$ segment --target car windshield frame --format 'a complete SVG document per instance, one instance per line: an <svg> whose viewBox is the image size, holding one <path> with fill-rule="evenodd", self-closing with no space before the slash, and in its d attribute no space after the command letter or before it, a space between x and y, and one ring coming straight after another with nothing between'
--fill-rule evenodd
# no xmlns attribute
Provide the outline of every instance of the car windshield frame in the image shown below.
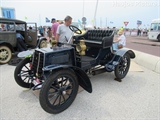
<svg viewBox="0 0 160 120"><path fill-rule="evenodd" d="M71 25L75 26L81 30L83 30L83 28L81 24L77 22L72 22Z"/></svg>

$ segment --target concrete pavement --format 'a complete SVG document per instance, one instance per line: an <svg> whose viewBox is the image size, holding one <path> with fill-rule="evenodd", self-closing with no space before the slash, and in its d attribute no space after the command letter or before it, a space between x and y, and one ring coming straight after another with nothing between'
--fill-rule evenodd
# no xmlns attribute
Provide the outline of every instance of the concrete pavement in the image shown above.
<svg viewBox="0 0 160 120"><path fill-rule="evenodd" d="M33 94L31 90L27 90L18 86L15 81L13 75L15 66L10 66L6 64L0 66L0 108L0 118L3 120L34 120L38 119L43 120L68 120L72 119L77 120L96 120L94 119L101 120L160 120L160 75L150 70L143 67L144 72L129 72L126 77L121 81L123 82L118 82L114 80L114 73L106 73L95 76L91 78L92 85L93 89L93 93L90 94L85 91L80 92L73 103L68 109L61 113L56 115L49 114L44 111L41 107L39 103L39 99Z"/></svg>
<svg viewBox="0 0 160 120"><path fill-rule="evenodd" d="M140 65L144 72L129 72L126 77L121 81L123 82L118 82L114 80L114 73L106 73L91 77L91 81L93 89L93 93L90 94L85 91L80 92L73 103L68 109L61 113L56 115L49 114L44 111L41 107L39 103L39 99L35 96L31 90L28 90L18 86L14 79L14 72L15 66L3 65L0 66L0 119L5 120L19 120L33 120L37 119L52 120L52 119L57 120L66 120L70 119L81 120L86 119L93 120L97 119L98 120L143 120L160 120L160 69L160 58L155 56L150 55L145 53L133 50L136 54L136 58L133 61Z"/></svg>

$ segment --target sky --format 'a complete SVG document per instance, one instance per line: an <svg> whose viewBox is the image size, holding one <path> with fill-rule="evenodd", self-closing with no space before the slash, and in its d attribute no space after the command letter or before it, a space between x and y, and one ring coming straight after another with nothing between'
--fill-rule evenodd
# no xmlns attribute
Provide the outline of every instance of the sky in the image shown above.
<svg viewBox="0 0 160 120"><path fill-rule="evenodd" d="M16 14L16 19L25 20L23 21L30 22L35 22L39 25L51 25L51 23L46 23L45 20L46 16L48 19L55 18L61 20L62 20L68 15L70 15L73 19L73 21L78 21L78 20L82 21L82 17L86 17L87 19L87 25L95 25L98 27L106 27L106 26L119 28L120 27L125 27L124 22L129 22L127 26L127 28L137 28L137 20L138 20L142 21L142 25L139 27L143 28L150 27L150 24L153 19L160 18L160 0L125 0L72 0L0 0L0 7L8 7L15 8ZM97 6L97 11L96 8L96 4ZM27 17L27 20L24 18Z"/></svg>

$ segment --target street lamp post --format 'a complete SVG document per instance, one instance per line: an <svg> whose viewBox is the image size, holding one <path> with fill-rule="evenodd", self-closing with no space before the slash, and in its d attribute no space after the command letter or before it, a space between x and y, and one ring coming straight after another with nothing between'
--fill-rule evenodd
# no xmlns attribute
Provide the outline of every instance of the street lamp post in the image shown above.
<svg viewBox="0 0 160 120"><path fill-rule="evenodd" d="M96 15L97 11L98 3L99 0L97 0L96 5L94 17L94 24L96 27Z"/></svg>
<svg viewBox="0 0 160 120"><path fill-rule="evenodd" d="M107 16L106 18L106 28L107 26Z"/></svg>
<svg viewBox="0 0 160 120"><path fill-rule="evenodd" d="M83 1L83 10L82 17L84 17L84 0Z"/></svg>
<svg viewBox="0 0 160 120"><path fill-rule="evenodd" d="M2 7L2 0L0 0L0 7Z"/></svg>

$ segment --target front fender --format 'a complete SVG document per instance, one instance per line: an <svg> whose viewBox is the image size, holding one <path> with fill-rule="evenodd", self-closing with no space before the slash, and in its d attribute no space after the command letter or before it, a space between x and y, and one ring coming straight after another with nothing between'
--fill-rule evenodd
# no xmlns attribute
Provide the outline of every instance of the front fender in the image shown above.
<svg viewBox="0 0 160 120"><path fill-rule="evenodd" d="M38 48L42 40L46 40L46 41L48 40L44 37L40 37L37 41L37 46Z"/></svg>
<svg viewBox="0 0 160 120"><path fill-rule="evenodd" d="M1 40L0 41L0 45L4 45L9 47L10 48L12 53L14 53L15 52L13 46L8 42Z"/></svg>
<svg viewBox="0 0 160 120"><path fill-rule="evenodd" d="M89 78L85 72L79 68L77 67L72 67L74 70L77 76L79 83L79 85L87 91L87 92L92 93L92 86Z"/></svg>
<svg viewBox="0 0 160 120"><path fill-rule="evenodd" d="M53 64L55 65L50 65L45 67L42 69L44 72L54 70L65 69L69 68L73 70L74 70L75 73L78 79L79 85L87 91L87 92L92 93L92 86L89 78L85 72L79 68L74 66L66 65L59 65Z"/></svg>

